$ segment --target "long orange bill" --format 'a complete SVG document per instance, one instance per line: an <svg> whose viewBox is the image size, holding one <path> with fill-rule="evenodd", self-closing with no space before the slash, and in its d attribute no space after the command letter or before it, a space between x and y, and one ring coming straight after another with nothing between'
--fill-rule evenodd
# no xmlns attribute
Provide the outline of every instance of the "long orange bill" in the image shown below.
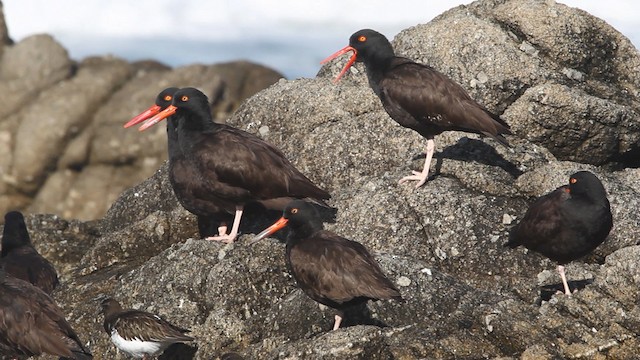
<svg viewBox="0 0 640 360"><path fill-rule="evenodd" d="M272 234L286 226L289 220L282 217L272 225L255 236L249 243L249 245L252 245L266 237Z"/></svg>
<svg viewBox="0 0 640 360"><path fill-rule="evenodd" d="M143 131L163 120L166 118L176 113L177 107L170 105L164 110L154 116L146 121L138 130Z"/></svg>
<svg viewBox="0 0 640 360"><path fill-rule="evenodd" d="M161 108L157 105L153 105L148 109L136 116L130 120L125 124L124 123L124 128L127 128L137 124L156 114L160 112Z"/></svg>
<svg viewBox="0 0 640 360"><path fill-rule="evenodd" d="M334 81L336 84L339 80L346 72L355 62L357 58L357 50L349 45L331 55L322 61L321 64L323 64L334 59L335 58L344 54L348 52L352 51L353 53L348 62Z"/></svg>

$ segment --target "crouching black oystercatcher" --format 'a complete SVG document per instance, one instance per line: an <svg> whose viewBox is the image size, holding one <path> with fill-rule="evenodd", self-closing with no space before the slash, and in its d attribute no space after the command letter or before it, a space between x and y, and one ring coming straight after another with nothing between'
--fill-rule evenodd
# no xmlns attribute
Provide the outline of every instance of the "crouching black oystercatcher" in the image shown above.
<svg viewBox="0 0 640 360"><path fill-rule="evenodd" d="M570 176L569 184L561 187L548 194L541 197L530 206L523 218L511 231L510 240L504 245L513 248L522 245L558 263L558 271L561 276L566 295L571 295L563 265L587 255L604 241L612 228L613 222L606 191L598 178L589 171L580 171Z"/></svg>
<svg viewBox="0 0 640 360"><path fill-rule="evenodd" d="M187 209L204 204L213 204L231 214L235 214L231 233L207 238L225 242L233 242L237 236L240 222L245 204L252 202L258 202L268 209L282 210L292 198L307 198L323 206L327 206L323 201L330 198L330 194L315 185L289 162L280 150L252 134L225 124L213 123L206 95L194 88L183 88L174 94L172 105L148 120L140 127L141 131L170 116L176 124L178 142L183 154L190 162L183 167L182 182L183 203Z"/></svg>
<svg viewBox="0 0 640 360"><path fill-rule="evenodd" d="M312 299L322 304L338 310L333 329L338 329L344 315L343 310L370 300L392 299L404 302L397 288L384 274L374 258L363 245L355 241L349 240L329 231L323 229L323 224L313 206L301 200L294 200L286 207L282 218L256 236L252 241L252 244L288 225L292 228L287 239L286 250L286 260L289 269L301 289Z"/></svg>
<svg viewBox="0 0 640 360"><path fill-rule="evenodd" d="M132 309L124 310L116 299L107 298L101 301L102 312L104 316L104 328L113 343L117 348L133 357L146 359L161 354L166 348L175 343L194 341L193 337L186 335L189 331L176 326L158 316L148 312Z"/></svg>
<svg viewBox="0 0 640 360"><path fill-rule="evenodd" d="M200 236L205 237L209 236L209 224L219 222L218 235L226 235L227 223L232 221L232 216L211 201L204 199L197 199L190 195L190 183L194 181L192 177L195 172L191 169L197 165L189 156L185 156L178 140L177 120L173 120L173 116L168 116L167 122L168 160L169 166L168 173L170 182L177 198L183 207L198 217L198 224ZM157 96L154 105L133 118L123 126L127 128L149 119L171 105L175 94L180 89L176 87L169 87L160 92Z"/></svg>
<svg viewBox="0 0 640 360"><path fill-rule="evenodd" d="M65 319L63 312L47 294L28 282L15 278L0 268L0 355L17 357L47 354L53 355L68 359L91 359L92 355L82 344L75 332Z"/></svg>
<svg viewBox="0 0 640 360"><path fill-rule="evenodd" d="M508 141L500 134L510 134L509 125L498 116L490 112L471 98L463 88L445 75L427 65L419 64L409 59L395 56L393 48L385 36L373 30L363 29L350 36L349 45L323 60L323 64L349 51L354 53L336 80L340 78L354 62L364 62L370 86L380 99L388 115L401 125L414 130L427 139L425 164L422 172L413 171L413 174L402 178L399 182L418 181L416 188L424 184L428 177L430 164L435 147L434 136L449 130L482 134L492 137L504 146L509 146Z"/></svg>
<svg viewBox="0 0 640 360"><path fill-rule="evenodd" d="M58 284L58 280L57 273L53 265L45 258L40 255L31 243L31 239L24 220L23 214L17 211L12 211L5 214L5 221L2 240L2 249L0 255L0 267L4 268L7 273L22 280L29 282L50 295Z"/></svg>

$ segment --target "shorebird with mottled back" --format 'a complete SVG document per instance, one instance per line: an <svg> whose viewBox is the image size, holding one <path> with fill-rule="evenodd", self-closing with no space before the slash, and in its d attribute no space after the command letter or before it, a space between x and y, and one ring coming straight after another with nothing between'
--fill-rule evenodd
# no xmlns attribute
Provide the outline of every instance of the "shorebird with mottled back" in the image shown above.
<svg viewBox="0 0 640 360"><path fill-rule="evenodd" d="M398 289L385 275L374 258L362 244L342 237L332 232L323 229L323 223L314 207L302 200L294 200L287 205L281 218L271 226L260 233L252 240L252 244L272 234L286 226L291 227L286 246L286 262L291 273L300 288L313 300L337 310L333 330L339 329L345 309L365 303L369 300L392 299L404 302Z"/></svg>
<svg viewBox="0 0 640 360"><path fill-rule="evenodd" d="M558 269L566 295L572 295L566 278L564 265L590 253L597 247L604 242L613 226L613 219L606 191L599 179L593 173L586 171L581 171L570 175L569 184L560 187L552 192L537 199L529 208L520 222L512 229L509 241L504 245L513 248L521 245L558 263Z"/></svg>
<svg viewBox="0 0 640 360"><path fill-rule="evenodd" d="M75 332L66 320L64 314L50 296L40 289L27 282L12 276L0 267L0 355L15 357L32 356L47 354L58 356L65 359L71 359L84 360L93 358L91 353L85 348Z"/></svg>
<svg viewBox="0 0 640 360"><path fill-rule="evenodd" d="M123 309L118 301L111 298L107 298L101 301L102 312L104 316L104 328L114 345L120 350L136 358L150 359L150 357L159 355L172 344L193 341L193 337L186 335L189 330L178 327L156 315L145 311L130 309Z"/></svg>
<svg viewBox="0 0 640 360"><path fill-rule="evenodd" d="M50 295L58 284L58 280L57 273L54 267L47 259L40 255L33 245L24 220L23 214L17 211L6 212L2 240L2 249L0 253L0 267L4 268L6 272L15 277L31 283Z"/></svg>
<svg viewBox="0 0 640 360"><path fill-rule="evenodd" d="M427 139L425 164L421 172L413 171L412 175L401 178L399 182L416 181L416 189L427 181L431 161L435 148L434 136L446 131L460 131L488 135L504 146L510 146L502 134L511 134L508 124L498 116L492 113L472 99L461 86L443 74L427 65L417 63L407 58L395 56L393 47L385 36L373 30L363 29L352 35L347 46L325 59L324 63L348 52L354 53L339 75L336 81L356 62L364 62L370 86L380 99L384 108L391 118L404 127L412 129Z"/></svg>

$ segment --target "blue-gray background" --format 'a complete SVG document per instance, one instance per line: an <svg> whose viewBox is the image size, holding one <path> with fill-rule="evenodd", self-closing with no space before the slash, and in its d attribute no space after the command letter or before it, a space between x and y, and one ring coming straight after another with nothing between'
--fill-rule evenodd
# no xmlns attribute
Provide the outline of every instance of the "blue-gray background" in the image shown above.
<svg viewBox="0 0 640 360"><path fill-rule="evenodd" d="M314 2L301 0L230 0L226 1L184 0L119 0L97 1L61 0L4 0L4 11L11 38L17 41L34 33L50 33L67 48L74 59L81 59L89 55L111 54L130 60L155 59L172 66L196 63L214 63L233 60L246 59L272 67L290 78L314 76L322 59L345 45L350 34L361 28L374 28L391 38L402 29L430 20L447 9L471 1L449 0L438 1L420 0L331 0ZM640 40L640 1L632 0L603 1L599 0L561 0L565 4L583 9L605 20L631 39L638 48Z"/></svg>

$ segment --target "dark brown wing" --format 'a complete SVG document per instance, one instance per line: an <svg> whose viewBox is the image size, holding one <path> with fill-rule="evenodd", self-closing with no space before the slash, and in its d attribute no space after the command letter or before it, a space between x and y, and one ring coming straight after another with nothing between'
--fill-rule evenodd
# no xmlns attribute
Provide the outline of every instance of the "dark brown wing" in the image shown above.
<svg viewBox="0 0 640 360"><path fill-rule="evenodd" d="M314 300L329 306L334 306L333 303L342 304L360 297L374 299L401 299L401 295L395 286L384 274L376 261L362 244L343 238L326 230L322 230L315 233L312 237L302 240L288 248L288 259L291 270L301 289Z"/></svg>
<svg viewBox="0 0 640 360"><path fill-rule="evenodd" d="M211 132L203 133L203 137L194 147L194 161L198 162L202 178L208 180L197 193L201 196L206 196L206 192L213 192L217 197L232 199L240 199L244 201L269 199L282 197L311 198L318 200L329 199L331 195L316 186L290 163L280 150L253 135L226 125L220 125Z"/></svg>
<svg viewBox="0 0 640 360"><path fill-rule="evenodd" d="M507 146L506 140L499 134L510 134L509 126L496 115L490 112L471 98L463 88L443 74L426 65L419 64L404 58L395 58L391 69L386 72L380 83L380 95L385 108L392 118L402 125L413 129L424 135L423 131L434 135L446 130L453 130L484 134L495 138Z"/></svg>
<svg viewBox="0 0 640 360"><path fill-rule="evenodd" d="M520 222L511 231L509 242L505 245L513 248L522 245L530 249L535 250L548 243L555 241L562 230L564 224L563 205L570 197L566 190L568 186L563 186L550 193L539 198L531 205Z"/></svg>
<svg viewBox="0 0 640 360"><path fill-rule="evenodd" d="M84 349L77 336L65 319L61 310L46 293L27 282L12 277L3 273L0 278L0 341L10 345L19 354L31 355L45 353L58 356L73 357L76 352L90 356L89 352Z"/></svg>
<svg viewBox="0 0 640 360"><path fill-rule="evenodd" d="M8 273L17 278L31 283L50 295L58 284L58 279L56 271L52 264L38 253L33 247L26 245L12 250L5 257L0 260L0 264Z"/></svg>
<svg viewBox="0 0 640 360"><path fill-rule="evenodd" d="M193 338L184 334L190 330L179 328L158 316L147 312L136 310L128 310L118 314L118 320L113 323L112 327L115 328L120 336L126 339L133 339L135 338L146 341L169 342L191 341Z"/></svg>

